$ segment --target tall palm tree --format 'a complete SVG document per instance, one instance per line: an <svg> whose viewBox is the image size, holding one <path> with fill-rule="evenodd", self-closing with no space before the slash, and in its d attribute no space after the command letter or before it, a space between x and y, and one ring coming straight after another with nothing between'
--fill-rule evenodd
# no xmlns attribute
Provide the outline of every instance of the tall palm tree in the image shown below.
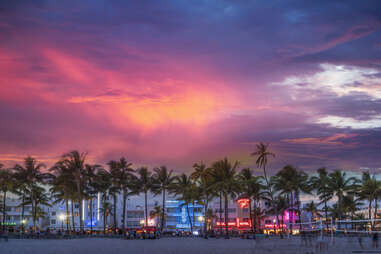
<svg viewBox="0 0 381 254"><path fill-rule="evenodd" d="M69 232L70 222L69 201L71 200L74 194L73 190L76 188L74 176L71 170L64 165L60 160L54 166L49 169L54 175L51 185L50 191L54 199L54 203L65 203L66 215L65 217L66 221L66 228Z"/></svg>
<svg viewBox="0 0 381 254"><path fill-rule="evenodd" d="M32 195L30 196L32 209L32 214L36 213L34 205L34 194L32 191L33 187L37 184L44 182L47 176L48 175L40 171L45 168L45 164L39 162L34 158L29 156L24 159L24 164L22 165L16 164L14 167L15 177L17 181L21 184L25 184L26 188L23 188L22 198L24 202L22 202L22 221L24 219L25 199L28 191ZM35 222L34 220L33 229L37 228L36 227Z"/></svg>
<svg viewBox="0 0 381 254"><path fill-rule="evenodd" d="M224 199L225 224L225 238L227 239L229 238L228 221L229 220L228 213L228 205L229 197L234 198L236 194L240 189L241 187L237 178L237 171L239 163L238 160L232 163L225 157L223 160L217 161L212 165L213 170L212 173L214 177L219 180L213 185L219 190L220 190Z"/></svg>
<svg viewBox="0 0 381 254"><path fill-rule="evenodd" d="M116 229L118 225L117 224L117 215L116 211L117 207L117 194L119 194L121 190L120 178L121 172L121 168L118 162L112 160L108 162L108 164L110 169L109 171L111 175L112 181L112 186L109 191L113 198L113 224L113 228Z"/></svg>
<svg viewBox="0 0 381 254"><path fill-rule="evenodd" d="M112 210L111 212L112 206L108 201L107 203L107 199L109 192L109 191L112 186L112 176L108 171L104 170L99 170L95 176L94 181L94 186L96 190L97 191L101 193L101 198L102 208L100 208L100 212L102 212L103 216L103 221L104 233L106 233L106 227L107 219L108 215L112 214Z"/></svg>
<svg viewBox="0 0 381 254"><path fill-rule="evenodd" d="M3 230L5 229L6 213L6 203L7 193L11 191L13 188L13 176L11 171L7 169L2 169L2 165L0 165L0 190L3 194L3 200L2 204L3 206L2 210L3 214L3 220L2 222L3 226Z"/></svg>
<svg viewBox="0 0 381 254"><path fill-rule="evenodd" d="M108 163L110 167L110 172L112 176L113 180L113 187L117 191L113 190L114 210L114 228L116 225L116 211L117 201L116 192L122 191L122 203L123 201L122 208L123 206L122 217L123 224L122 227L123 231L125 231L126 206L128 196L136 193L134 180L137 178L132 174L134 171L132 168L132 163L128 162L123 156L119 161L111 161Z"/></svg>
<svg viewBox="0 0 381 254"><path fill-rule="evenodd" d="M187 214L190 225L191 232L193 232L193 223L190 215L189 206L193 201L194 199L194 183L190 177L183 173L175 178L173 186L171 188L171 193L173 193L177 198L178 196L178 200L182 200L184 203L181 205L186 207Z"/></svg>
<svg viewBox="0 0 381 254"><path fill-rule="evenodd" d="M372 205L374 201L374 214L373 218L376 219L378 203L378 198L380 197L381 191L381 182L376 179L374 175L372 177L369 172L363 172L361 181L359 185L357 186L356 191L357 196L358 194L359 200L367 200L368 202L368 219L371 220L372 218ZM373 228L373 224L372 222L372 226Z"/></svg>
<svg viewBox="0 0 381 254"><path fill-rule="evenodd" d="M84 224L82 215L83 213L83 206L82 202L83 198L84 178L85 174L85 162L87 154L88 153L81 153L75 150L72 151L63 155L61 159L61 163L63 163L68 169L72 170L75 179L77 192L77 200L79 204L79 212L80 226L80 230L83 231L84 229Z"/></svg>
<svg viewBox="0 0 381 254"><path fill-rule="evenodd" d="M199 191L201 197L199 198L201 199L204 206L204 228L203 230L204 234L204 238L207 238L207 222L209 218L208 216L209 204L212 200L217 194L215 190L213 187L214 181L212 173L212 169L207 167L203 162L199 163L195 163L193 166L194 171L191 175L191 179L194 180L200 190Z"/></svg>
<svg viewBox="0 0 381 254"><path fill-rule="evenodd" d="M258 176L254 176L252 172L249 168L246 168L242 169L239 175L239 179L241 183L242 189L242 193L250 199L249 207L250 221L253 232L256 232L256 219L253 219L253 214L254 216L253 210L255 210L255 207L258 201L263 198L264 194L263 190L264 188L263 183L262 185L261 180L262 178ZM254 203L254 208L252 208L252 203Z"/></svg>
<svg viewBox="0 0 381 254"><path fill-rule="evenodd" d="M341 220L343 215L342 206L343 198L346 193L354 191L355 185L357 183L357 179L354 177L347 177L345 172L339 170L335 170L335 171L329 174L329 182L328 180L330 192L331 191L337 198L338 202L337 201L338 216L339 220Z"/></svg>
<svg viewBox="0 0 381 254"><path fill-rule="evenodd" d="M299 196L302 192L306 193L310 193L310 186L308 182L308 176L305 172L298 170L290 165L288 165L278 172L274 178L274 186L276 190L280 192L280 194L284 195L288 195L290 198L290 209L295 210L295 205L297 206L296 209L299 219L301 214L300 206L300 202L298 200L295 202L294 198ZM293 223L293 213L291 213L291 220ZM294 225L291 223L291 232Z"/></svg>
<svg viewBox="0 0 381 254"><path fill-rule="evenodd" d="M268 163L268 159L271 155L271 157L275 157L275 154L271 152L268 150L269 144L265 144L261 142L260 143L256 145L256 151L253 152L252 151L251 156L255 156L257 157L256 161L256 165L260 168L263 168L264 176L264 177L268 187L269 185L269 181L267 176L266 167Z"/></svg>
<svg viewBox="0 0 381 254"><path fill-rule="evenodd" d="M148 194L152 189L154 186L154 181L152 175L152 174L148 169L147 167L142 167L138 169L137 168L136 174L137 172L136 186L137 184L137 190L140 194L142 192L144 193L145 207L145 226L148 226L148 206L147 202Z"/></svg>
<svg viewBox="0 0 381 254"><path fill-rule="evenodd" d="M93 201L97 193L98 193L96 180L96 176L98 172L104 170L101 166L96 164L94 165L86 164L85 166L85 170L84 174L85 178L86 193L89 200L90 206L90 229L91 235L93 232Z"/></svg>
<svg viewBox="0 0 381 254"><path fill-rule="evenodd" d="M329 178L327 170L324 168L319 168L317 171L318 175L316 176L312 176L310 179L310 183L312 188L315 189L317 195L318 195L320 202L320 204L324 204L324 208L323 206L324 211L327 230L328 230L328 222L327 224L328 218L328 211L329 209L327 203L332 199L333 195L333 194L329 187L329 182L330 178Z"/></svg>
<svg viewBox="0 0 381 254"><path fill-rule="evenodd" d="M43 215L40 205L47 206L51 207L50 200L50 199L46 193L45 189L42 187L37 185L33 185L31 190L28 193L25 200L24 205L26 205L31 204L34 208L32 212L33 225L36 226L36 225L37 220Z"/></svg>
<svg viewBox="0 0 381 254"><path fill-rule="evenodd" d="M160 226L161 224L161 230L162 232L165 228L165 218L166 210L165 212L166 204L165 205L166 197L166 193L170 188L173 184L175 177L173 174L173 170L168 170L165 165L157 168L154 168L154 172L153 176L154 180L156 183L156 188L154 188L154 192L156 195L160 193L162 194L162 206L161 221Z"/></svg>

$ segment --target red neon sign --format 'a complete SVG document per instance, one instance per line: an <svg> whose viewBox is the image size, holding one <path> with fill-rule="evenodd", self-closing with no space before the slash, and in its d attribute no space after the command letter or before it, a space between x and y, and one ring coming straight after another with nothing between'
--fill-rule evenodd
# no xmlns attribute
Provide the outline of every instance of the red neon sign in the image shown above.
<svg viewBox="0 0 381 254"><path fill-rule="evenodd" d="M237 200L238 205L239 203L240 208L248 208L250 203L250 199L245 198Z"/></svg>

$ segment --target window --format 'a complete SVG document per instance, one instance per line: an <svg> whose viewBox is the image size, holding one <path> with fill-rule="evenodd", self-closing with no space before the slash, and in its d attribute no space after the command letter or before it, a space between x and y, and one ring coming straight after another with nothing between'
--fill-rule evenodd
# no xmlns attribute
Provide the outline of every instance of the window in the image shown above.
<svg viewBox="0 0 381 254"><path fill-rule="evenodd" d="M248 208L244 208L243 207L242 212L247 213L249 212L249 209Z"/></svg>
<svg viewBox="0 0 381 254"><path fill-rule="evenodd" d="M74 216L77 217L78 217L79 213L77 212L75 212Z"/></svg>
<svg viewBox="0 0 381 254"><path fill-rule="evenodd" d="M236 209L234 208L228 208L228 213L235 213L236 211Z"/></svg>
<svg viewBox="0 0 381 254"><path fill-rule="evenodd" d="M144 211L128 211L127 214L127 218L144 218Z"/></svg>
<svg viewBox="0 0 381 254"><path fill-rule="evenodd" d="M221 210L217 208L216 210L215 208L215 212L218 213L223 213L224 211L224 209L221 209Z"/></svg>
<svg viewBox="0 0 381 254"><path fill-rule="evenodd" d="M128 221L127 223L127 227L140 227L141 226L140 221Z"/></svg>
<svg viewBox="0 0 381 254"><path fill-rule="evenodd" d="M265 220L265 224L272 224L272 221L270 220Z"/></svg>
<svg viewBox="0 0 381 254"><path fill-rule="evenodd" d="M167 208L167 212L170 213L176 213L177 212L177 208L175 207L173 208Z"/></svg>
<svg viewBox="0 0 381 254"><path fill-rule="evenodd" d="M52 221L51 219L51 224L54 225L56 224L56 220L54 218Z"/></svg>
<svg viewBox="0 0 381 254"><path fill-rule="evenodd" d="M167 216L166 221L167 222L171 223L172 221L172 223L177 222L177 217L175 216Z"/></svg>
<svg viewBox="0 0 381 254"><path fill-rule="evenodd" d="M199 208L194 208L194 212L197 213L198 213L202 212L202 208L198 207Z"/></svg>
<svg viewBox="0 0 381 254"><path fill-rule="evenodd" d="M77 209L79 208L79 204L77 202L75 205L76 210Z"/></svg>
<svg viewBox="0 0 381 254"><path fill-rule="evenodd" d="M56 212L54 210L51 215L54 216L56 216Z"/></svg>

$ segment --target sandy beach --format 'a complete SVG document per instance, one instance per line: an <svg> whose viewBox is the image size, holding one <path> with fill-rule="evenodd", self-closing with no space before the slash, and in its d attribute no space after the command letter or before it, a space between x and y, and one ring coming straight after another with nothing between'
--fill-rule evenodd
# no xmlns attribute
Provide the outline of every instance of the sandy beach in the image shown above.
<svg viewBox="0 0 381 254"><path fill-rule="evenodd" d="M167 253L172 254L178 253L182 254L195 253L222 254L271 253L285 253L289 254L298 253L351 253L354 251L362 251L372 250L370 239L363 239L364 249L360 249L357 238L342 238L336 239L334 244L329 244L328 250L319 251L314 246L310 247L301 246L300 239L267 239L257 242L253 240L233 239L209 239L207 240L199 238L166 238L158 240L131 240L109 239L86 239L64 240L18 240L10 239L7 243L0 241L0 254L79 254L92 253L103 254L107 253L120 254L124 253L151 254Z"/></svg>

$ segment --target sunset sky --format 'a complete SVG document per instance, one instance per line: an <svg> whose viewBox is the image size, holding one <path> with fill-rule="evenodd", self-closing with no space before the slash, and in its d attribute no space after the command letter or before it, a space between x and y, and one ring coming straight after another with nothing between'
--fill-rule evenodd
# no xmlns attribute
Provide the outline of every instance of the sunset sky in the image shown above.
<svg viewBox="0 0 381 254"><path fill-rule="evenodd" d="M269 162L272 173L288 163L309 172L325 165L329 169L359 170L368 168L372 172L381 172L381 0L276 1L216 0L163 0L141 1L113 0L62 1L54 0L0 1L0 163L11 166L29 154L50 165L64 153L74 149L87 152L91 162L103 163L123 156L137 165L159 166L164 164L179 172L188 171L193 163L202 160L208 163L226 156L241 161L241 165L254 168L254 158L249 156L259 141L270 143L270 148L277 156Z"/></svg>

